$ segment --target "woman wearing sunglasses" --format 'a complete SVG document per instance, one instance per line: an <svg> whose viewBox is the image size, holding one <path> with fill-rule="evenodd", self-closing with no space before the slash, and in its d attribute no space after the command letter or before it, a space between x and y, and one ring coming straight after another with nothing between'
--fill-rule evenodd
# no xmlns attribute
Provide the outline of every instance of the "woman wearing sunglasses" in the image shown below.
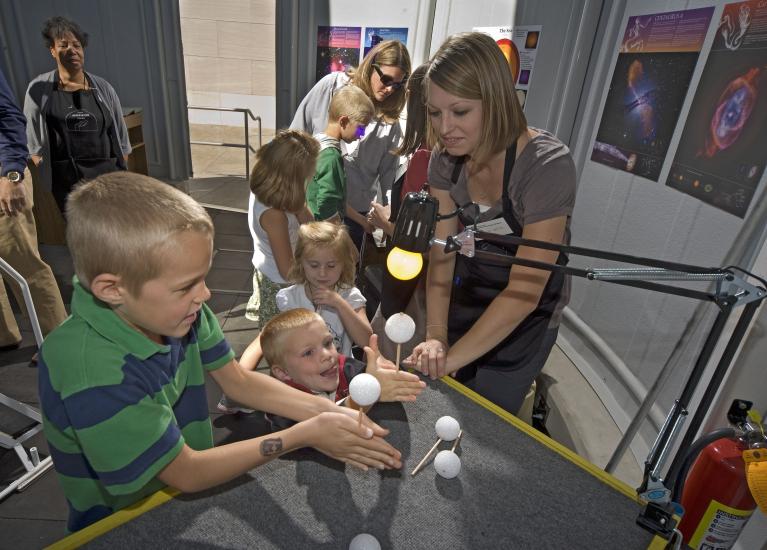
<svg viewBox="0 0 767 550"><path fill-rule="evenodd" d="M355 245L359 248L365 234L373 231L374 227L366 218L380 186L382 197L392 188L399 159L393 152L398 146L402 136L399 120L400 114L405 104L405 86L411 70L410 56L404 44L394 40L380 42L365 57L358 68L326 75L313 87L300 104L290 127L313 134L321 133L327 125L330 100L338 89L350 83L362 89L372 101L377 112L357 144L345 147L344 162L347 180L347 204L345 221Z"/></svg>
<svg viewBox="0 0 767 550"><path fill-rule="evenodd" d="M555 243L570 243L570 218L574 204L576 181L574 164L567 147L549 132L529 127L516 96L513 77L506 59L492 38L479 32L450 36L431 59L422 85L429 127L438 139L428 166L429 192L439 200L440 215L447 215L462 206L462 214L438 221L434 237L441 239L457 234L463 226L476 225L485 232ZM453 373L457 379L512 413L517 412L531 384L541 370L556 339L561 309L566 304L569 289L563 274L516 265L511 268L456 254L447 254L436 245L430 249L427 277L427 305L426 340L415 348L408 361L421 372L434 378ZM566 256L557 252L521 246L495 246L486 241L476 241L477 249L548 263L566 263Z"/></svg>

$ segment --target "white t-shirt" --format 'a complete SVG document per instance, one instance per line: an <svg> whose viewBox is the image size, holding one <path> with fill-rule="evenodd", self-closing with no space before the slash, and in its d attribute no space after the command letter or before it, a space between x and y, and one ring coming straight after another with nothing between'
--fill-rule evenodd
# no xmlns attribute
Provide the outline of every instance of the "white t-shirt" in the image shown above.
<svg viewBox="0 0 767 550"><path fill-rule="evenodd" d="M325 321L334 337L336 347L341 354L351 357L352 340L346 332L341 319L336 309L322 304L317 311ZM315 307L307 295L304 284L297 284L280 290L276 296L277 307L281 311L299 308L304 308L315 311ZM366 305L366 299L356 287L339 290L339 294L355 311Z"/></svg>
<svg viewBox="0 0 767 550"><path fill-rule="evenodd" d="M253 193L249 193L248 222L254 245L254 251L252 259L253 266L273 282L283 284L288 282L281 276L272 251L268 236L260 222L261 216L269 208L258 201ZM291 251L295 250L300 223L294 214L285 212L288 222L288 229Z"/></svg>

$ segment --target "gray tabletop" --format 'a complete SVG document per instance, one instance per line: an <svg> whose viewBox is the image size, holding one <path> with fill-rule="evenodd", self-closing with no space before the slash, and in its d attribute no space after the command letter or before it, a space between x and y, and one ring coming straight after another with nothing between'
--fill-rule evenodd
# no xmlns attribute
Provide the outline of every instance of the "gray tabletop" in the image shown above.
<svg viewBox="0 0 767 550"><path fill-rule="evenodd" d="M642 507L622 490L619 482L555 450L444 382L432 382L415 404L376 404L369 416L392 431L389 440L402 452L404 465L402 471L362 472L331 460L311 449L288 454L222 487L196 495L182 495L115 528L89 543L88 548L160 547L211 548L287 548L346 549L354 535L365 532L375 535L384 549L453 548L595 548L646 549L653 537L634 523ZM431 464L414 477L409 473L436 441L434 422L443 414L456 417L465 433L458 451L463 465L459 477L449 480L440 478ZM257 414L250 419L238 420L243 436L251 436L263 426Z"/></svg>

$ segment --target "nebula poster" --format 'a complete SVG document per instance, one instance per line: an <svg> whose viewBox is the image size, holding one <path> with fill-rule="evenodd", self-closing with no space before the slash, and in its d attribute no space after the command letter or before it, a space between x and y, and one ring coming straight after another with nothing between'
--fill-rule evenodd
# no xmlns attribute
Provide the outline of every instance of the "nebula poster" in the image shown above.
<svg viewBox="0 0 767 550"><path fill-rule="evenodd" d="M666 184L708 204L742 218L745 216L764 171L767 157L764 131L767 126L767 17L767 3L763 1L752 1L724 5L716 35L693 100L674 160Z"/></svg>
<svg viewBox="0 0 767 550"><path fill-rule="evenodd" d="M334 72L343 71L350 67L356 67L360 61L361 33L361 27L329 26L318 26L317 39L316 80L318 81L327 74Z"/></svg>
<svg viewBox="0 0 767 550"><path fill-rule="evenodd" d="M591 156L593 161L652 180L657 182L667 152L714 9L714 7L629 17Z"/></svg>
<svg viewBox="0 0 767 550"><path fill-rule="evenodd" d="M407 44L408 28L374 27L365 27L365 36L363 56L364 58L372 48L379 43L386 40L397 40L406 45Z"/></svg>

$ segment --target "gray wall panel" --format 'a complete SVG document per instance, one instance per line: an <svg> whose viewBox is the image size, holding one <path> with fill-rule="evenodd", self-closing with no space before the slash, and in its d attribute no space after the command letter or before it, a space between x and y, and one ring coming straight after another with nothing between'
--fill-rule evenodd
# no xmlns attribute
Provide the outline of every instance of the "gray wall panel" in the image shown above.
<svg viewBox="0 0 767 550"><path fill-rule="evenodd" d="M0 3L0 26L3 52L0 62L21 102L30 78L55 68L55 64L44 44L40 33L44 20L53 15L63 15L76 21L89 35L89 45L85 53L85 66L88 71L106 78L115 88L124 107L143 107L144 119L144 136L150 173L156 177L183 179L191 175L191 159L189 150L183 65L177 2L154 0L7 0Z"/></svg>

